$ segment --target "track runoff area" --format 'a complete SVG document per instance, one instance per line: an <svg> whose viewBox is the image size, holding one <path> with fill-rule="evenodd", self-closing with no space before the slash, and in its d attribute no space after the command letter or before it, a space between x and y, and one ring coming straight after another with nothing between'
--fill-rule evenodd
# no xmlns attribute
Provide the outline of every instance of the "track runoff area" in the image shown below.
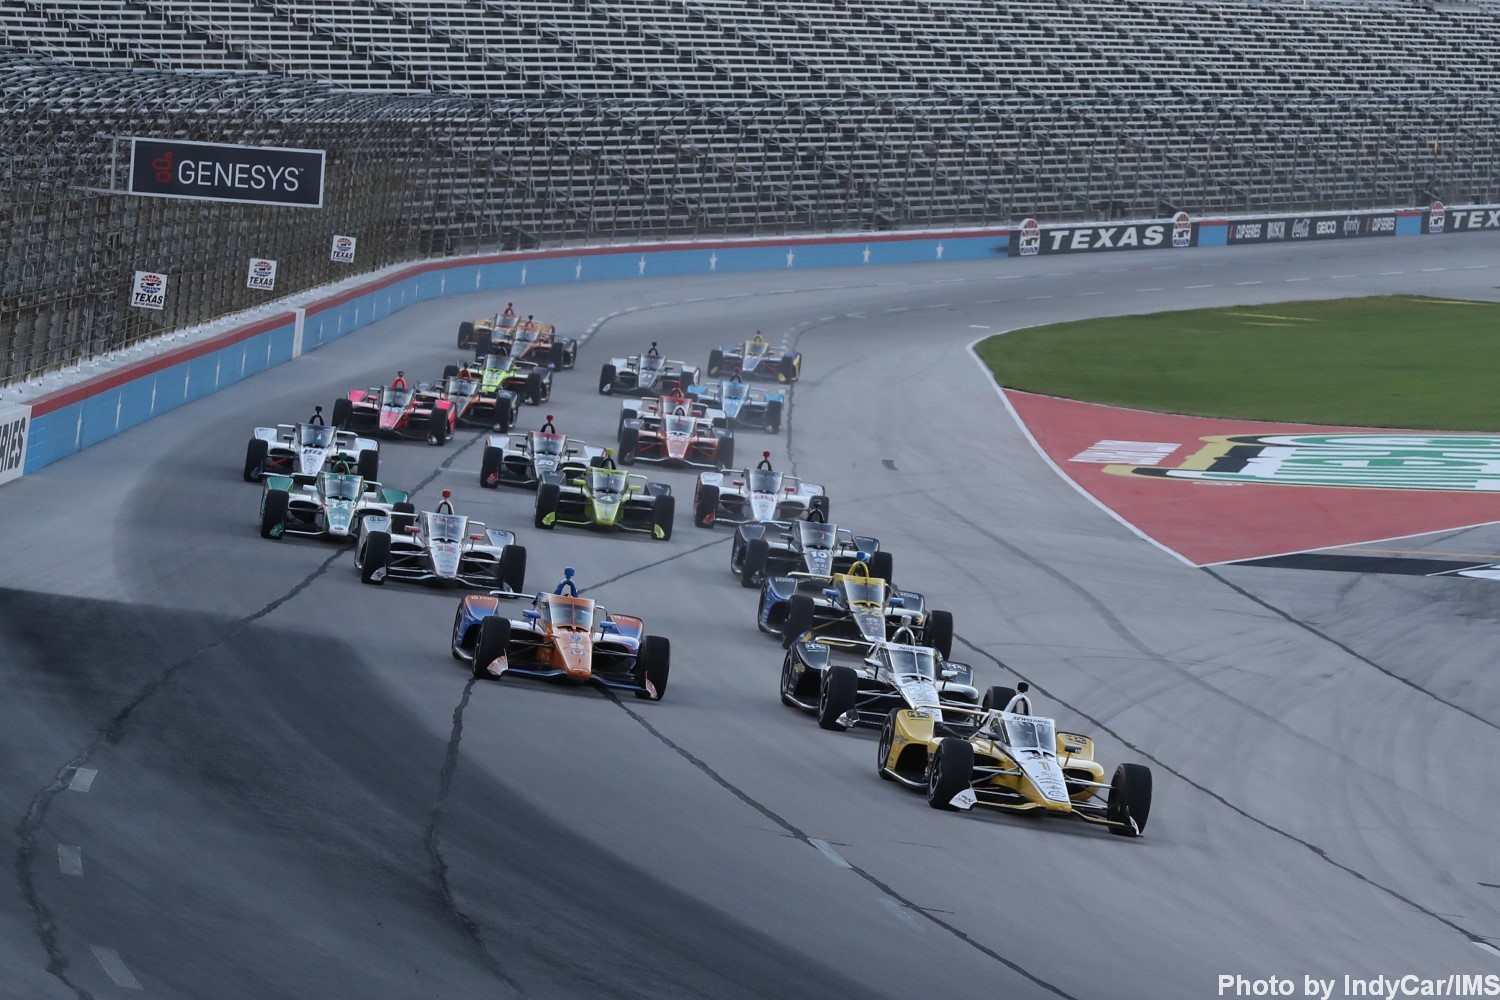
<svg viewBox="0 0 1500 1000"><path fill-rule="evenodd" d="M1483 493L1126 474L1121 469L1196 471L1202 436L1340 435L1316 414L1251 413L1299 426L1176 416L999 389L970 346L990 333L1127 312L1226 307L1301 317L1287 299L1348 299L1380 293L1494 301L1500 242L1481 236L1387 248L1241 249L1176 261L1149 254L660 280L479 295L423 305L0 489L0 519L25 524L0 567L4 595L6 791L17 829L18 900L0 910L0 953L16 996L908 996L988 990L1007 997L1215 997L1334 982L1330 996L1368 995L1371 982L1430 983L1500 973L1500 872L1492 850L1500 692L1492 673L1494 583L1479 570L1439 575L1224 562L1297 554L1397 560L1477 559L1499 551L1493 513L1459 512L1436 533L1376 542L1387 526L1284 544L1238 528L1266 495L1301 496L1284 520L1400 519L1407 500ZM251 427L303 417L349 390L453 364L458 323L498 311L507 299L580 340L577 369L556 373L550 402L521 409L523 430L552 412L559 429L594 445L616 438L621 401L597 393L598 368L657 342L665 356L703 366L713 348L758 329L804 358L779 433L744 431L736 449L826 487L836 522L881 539L899 584L955 616L954 659L973 665L977 689L1028 681L1035 710L1094 740L1098 760L1150 766L1155 800L1143 838L990 811L943 812L877 775L878 731L829 732L776 697L784 651L755 627L756 594L729 572L731 531L692 527L683 502L670 540L532 527L532 493L479 486L484 431L381 447L381 476L427 509L448 489L460 511L516 533L529 550L528 589L551 589L570 565L584 594L672 641L671 687L660 703L514 679L480 683L447 652L458 594L424 587L362 585L348 547L258 535L258 489L240 481L240 461ZM1223 464L1294 470L1275 439ZM1326 518L1335 497L1378 494L1402 503ZM1115 505L1093 474L1136 490L1155 521ZM1153 530L1196 517L1204 551ZM693 473L649 470L686 500ZM1200 503L1239 504L1209 518Z"/></svg>

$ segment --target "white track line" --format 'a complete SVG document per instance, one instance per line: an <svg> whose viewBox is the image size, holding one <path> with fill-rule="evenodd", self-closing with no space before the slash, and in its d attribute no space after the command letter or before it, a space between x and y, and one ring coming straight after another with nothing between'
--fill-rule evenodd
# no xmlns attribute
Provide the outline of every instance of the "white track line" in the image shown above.
<svg viewBox="0 0 1500 1000"><path fill-rule="evenodd" d="M59 867L62 874L70 876L80 877L84 874L80 846L59 843L57 848Z"/></svg>
<svg viewBox="0 0 1500 1000"><path fill-rule="evenodd" d="M1500 950L1486 942L1474 942L1477 947L1497 957L1500 957Z"/></svg>
<svg viewBox="0 0 1500 1000"><path fill-rule="evenodd" d="M879 901L881 905L894 915L911 929L919 933L923 931L921 923L909 912L907 907L902 906L893 899L882 897Z"/></svg>
<svg viewBox="0 0 1500 1000"><path fill-rule="evenodd" d="M1142 531L1095 497L1074 480L1045 452L1012 405L1003 388L974 348L985 337L968 342L966 349L972 359L992 386L1012 419L1036 452L1050 468L1079 494L1131 533L1188 566L1198 566L1189 559ZM1008 333L1022 328L1014 328L1001 333Z"/></svg>
<svg viewBox="0 0 1500 1000"><path fill-rule="evenodd" d="M105 972L116 985L124 989L135 990L141 990L142 986L126 965L117 951L96 945L90 945L91 950Z"/></svg>
<svg viewBox="0 0 1500 1000"><path fill-rule="evenodd" d="M838 852L825 841L817 838L809 838L809 842L821 853L836 865L848 869L852 867Z"/></svg>
<svg viewBox="0 0 1500 1000"><path fill-rule="evenodd" d="M98 773L95 769L79 767L74 771L67 786L69 790L85 793L89 791Z"/></svg>

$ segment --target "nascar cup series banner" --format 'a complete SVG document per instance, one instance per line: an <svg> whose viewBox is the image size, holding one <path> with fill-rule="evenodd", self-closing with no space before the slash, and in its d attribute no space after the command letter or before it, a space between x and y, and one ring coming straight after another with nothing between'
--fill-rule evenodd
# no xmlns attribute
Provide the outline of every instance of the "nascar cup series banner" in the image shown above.
<svg viewBox="0 0 1500 1000"><path fill-rule="evenodd" d="M1035 218L1029 218L1011 230L1008 256L1015 257L1071 253L1168 248L1185 248L1197 246L1198 226L1185 212L1179 212L1170 220L1103 225L1099 224L1052 226L1042 227Z"/></svg>
<svg viewBox="0 0 1500 1000"><path fill-rule="evenodd" d="M252 146L132 137L128 192L142 196L317 208L322 207L325 154L323 150L260 146Z"/></svg>
<svg viewBox="0 0 1500 1000"><path fill-rule="evenodd" d="M0 404L0 484L20 477L24 472L26 449L30 420L30 408L24 405Z"/></svg>

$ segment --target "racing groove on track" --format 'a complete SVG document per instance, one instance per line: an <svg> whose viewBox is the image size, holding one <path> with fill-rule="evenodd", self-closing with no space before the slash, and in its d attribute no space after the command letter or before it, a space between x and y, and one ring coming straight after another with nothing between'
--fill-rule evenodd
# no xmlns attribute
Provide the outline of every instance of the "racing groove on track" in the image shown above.
<svg viewBox="0 0 1500 1000"><path fill-rule="evenodd" d="M237 481L237 455L253 422L298 417L344 388L444 364L458 320L496 307L487 296L427 305L0 490L0 523L23 523L0 583L61 597L48 620L74 614L123 639L107 655L40 627L32 667L0 666L13 697L0 708L4 801L23 832L16 874L43 912L0 910L0 954L25 996L118 996L93 947L116 953L152 997L476 996L503 983L528 996L889 996L990 988L1008 996L1206 996L1218 975L1492 972L1470 940L1500 934L1484 821L1463 803L1494 801L1496 778L1446 762L1495 758L1494 730L1410 690L1410 682L1483 719L1500 701L1478 661L1498 626L1476 581L1386 580L1220 567L1241 595L1157 554L1075 496L1031 452L962 348L977 331L1105 312L1389 290L1397 250L1447 271L1403 277L1405 291L1493 296L1494 240L1475 236L1374 246L1150 254L524 290L527 311L594 334L546 408L570 434L607 442L618 403L592 394L596 365L659 338L666 353L697 363L741 324L796 338L807 359L785 439L745 435L832 493L834 519L876 534L895 552L897 579L952 610L986 685L1024 674L1065 724L1088 723L1106 764L1147 756L1156 763L1158 803L1141 842L1012 817L943 815L875 778L873 736L829 734L775 702L779 648L750 625L756 599L726 573L728 534L693 530L684 514L670 543L530 530L530 494L478 490L476 448L390 445L382 460L392 484L453 489L463 510L518 532L531 551L529 585L548 587L567 563L597 598L674 640L674 676L665 702L613 708L594 692L469 680L444 651L455 595L358 584L347 553L254 535L255 489ZM85 876L65 879L42 863L55 842L82 845ZM89 795L60 795L81 746L99 775ZM660 472L682 497L692 476ZM39 684L35 663L68 666ZM67 988L44 969L64 960Z"/></svg>

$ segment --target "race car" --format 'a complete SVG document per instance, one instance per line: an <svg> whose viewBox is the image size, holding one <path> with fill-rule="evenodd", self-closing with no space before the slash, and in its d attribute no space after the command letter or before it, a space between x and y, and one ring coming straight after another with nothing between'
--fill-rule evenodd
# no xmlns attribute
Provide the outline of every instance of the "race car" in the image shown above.
<svg viewBox="0 0 1500 1000"><path fill-rule="evenodd" d="M385 437L425 439L429 444L442 445L452 436L457 411L452 402L444 398L426 383L421 383L415 389L392 386L379 386L364 390L350 390L347 396L335 401L332 424L341 429L368 430Z"/></svg>
<svg viewBox="0 0 1500 1000"><path fill-rule="evenodd" d="M948 662L935 649L914 643L908 633L898 641L871 641L804 638L793 643L784 656L780 681L780 697L783 704L816 714L820 728L842 731L854 726L879 728L893 708L928 710L942 715L950 705L975 709L980 704L970 665Z"/></svg>
<svg viewBox="0 0 1500 1000"><path fill-rule="evenodd" d="M543 474L537 493L534 518L535 527L550 530L558 524L623 530L650 534L658 540L670 540L676 501L667 484L648 482L644 476L602 466L591 466L580 475L557 471Z"/></svg>
<svg viewBox="0 0 1500 1000"><path fill-rule="evenodd" d="M623 464L632 465L639 461L713 469L732 464L734 460L734 441L732 431L715 425L711 418L690 415L688 405L669 406L671 397L660 399L660 415L645 415L625 420L619 434L619 457Z"/></svg>
<svg viewBox="0 0 1500 1000"><path fill-rule="evenodd" d="M754 387L736 377L725 380L692 386L688 390L694 398L709 407L724 412L731 427L763 429L775 434L780 431L786 396L780 392Z"/></svg>
<svg viewBox="0 0 1500 1000"><path fill-rule="evenodd" d="M892 638L900 629L912 633L918 643L936 648L945 657L952 655L953 619L950 611L928 609L923 594L893 589L887 580L870 574L864 562L856 562L849 573L839 573L828 577L797 574L767 577L762 587L756 622L760 630L781 635L785 647L801 637L845 637L874 641Z"/></svg>
<svg viewBox="0 0 1500 1000"><path fill-rule="evenodd" d="M500 433L507 431L513 426L515 415L521 404L520 395L504 388L494 393L484 393L476 370L449 365L438 391L452 403L456 411L454 419L455 426L477 426L488 427Z"/></svg>
<svg viewBox="0 0 1500 1000"><path fill-rule="evenodd" d="M1144 831L1151 807L1153 774L1147 765L1120 763L1105 784L1103 767L1095 761L1093 739L1057 730L1054 719L991 708L978 710L944 707L939 712L929 708L893 709L886 718L877 752L879 776L926 793L929 805L940 810L969 809L976 805L1040 815L1070 817L1105 826L1112 834L1137 838ZM1013 688L995 688L986 703L1008 704Z"/></svg>
<svg viewBox="0 0 1500 1000"><path fill-rule="evenodd" d="M519 621L499 614L499 599L512 594L471 595L464 598L456 614L451 642L452 656L471 663L475 678L529 677L577 683L592 682L604 688L629 691L643 699L662 700L666 691L670 667L670 641L664 636L645 635L641 618L611 613L586 598L578 597L571 566L553 593L538 593Z"/></svg>
<svg viewBox="0 0 1500 1000"><path fill-rule="evenodd" d="M458 349L480 349L489 345L496 332L503 334L516 324L517 319L513 312L502 314L498 313L492 317L482 317L460 323L458 330L457 345Z"/></svg>
<svg viewBox="0 0 1500 1000"><path fill-rule="evenodd" d="M480 369L481 393L490 396L496 396L504 390L514 393L525 402L536 406L549 399L552 388L552 371L544 366L530 362L517 360L504 355L490 354L477 359L475 365ZM462 369L452 366L456 372Z"/></svg>
<svg viewBox="0 0 1500 1000"><path fill-rule="evenodd" d="M556 432L551 413L540 430L508 435L492 435L487 438L481 461L480 480L482 486L491 488L506 484L536 489L546 473L554 472L573 477L582 476L588 467L602 463L605 457L604 449L592 447Z"/></svg>
<svg viewBox="0 0 1500 1000"><path fill-rule="evenodd" d="M729 429L730 423L724 412L710 407L688 394L677 391L678 387L674 386L671 393L664 396L623 399L617 427L617 436L622 433L628 421L683 411L687 415L707 419L717 429Z"/></svg>
<svg viewBox="0 0 1500 1000"><path fill-rule="evenodd" d="M279 424L272 427L256 427L248 444L244 467L244 480L259 481L267 474L291 474L314 475L338 462L353 464L364 479L378 478L379 458L379 441L356 436L353 432L323 425L320 407L315 407L314 423Z"/></svg>
<svg viewBox="0 0 1500 1000"><path fill-rule="evenodd" d="M558 337L552 324L537 323L531 315L507 328L493 330L487 341L477 341L475 348L477 357L486 353L499 354L545 366L552 370L569 369L575 366L578 345L575 339Z"/></svg>
<svg viewBox="0 0 1500 1000"><path fill-rule="evenodd" d="M758 332L752 339L714 349L710 353L707 369L709 377L737 375L743 378L753 377L773 380L784 383L797 381L800 377L801 354L797 352L773 348Z"/></svg>
<svg viewBox="0 0 1500 1000"><path fill-rule="evenodd" d="M817 515L826 522L830 508L830 502L823 487L774 470L771 465L769 451L764 451L762 461L753 469L715 471L699 473L694 496L694 524L709 529L718 524L732 525L778 521L788 522Z"/></svg>
<svg viewBox="0 0 1500 1000"><path fill-rule="evenodd" d="M730 550L730 567L745 588L759 587L766 577L800 573L824 577L851 570L855 562L863 561L869 568L870 575L890 581L893 564L891 552L880 550L878 539L853 535L851 531L817 519L739 524Z"/></svg>
<svg viewBox="0 0 1500 1000"><path fill-rule="evenodd" d="M418 514L394 513L388 518L368 517L360 538L355 560L362 582L381 586L387 579L512 590L523 590L527 551L517 543L513 532L491 528L452 511L451 493L445 490L437 510Z"/></svg>
<svg viewBox="0 0 1500 1000"><path fill-rule="evenodd" d="M699 380L699 369L680 361L661 358L654 340L645 354L614 359L602 366L599 383L599 393L606 395L617 393L640 396L657 396L671 394L674 388L684 392Z"/></svg>
<svg viewBox="0 0 1500 1000"><path fill-rule="evenodd" d="M265 477L259 512L260 535L266 539L279 539L289 534L353 541L359 537L368 517L389 518L395 514L411 514L414 510L406 492L384 487L353 472L326 471L315 475L300 474L286 475L269 474Z"/></svg>

